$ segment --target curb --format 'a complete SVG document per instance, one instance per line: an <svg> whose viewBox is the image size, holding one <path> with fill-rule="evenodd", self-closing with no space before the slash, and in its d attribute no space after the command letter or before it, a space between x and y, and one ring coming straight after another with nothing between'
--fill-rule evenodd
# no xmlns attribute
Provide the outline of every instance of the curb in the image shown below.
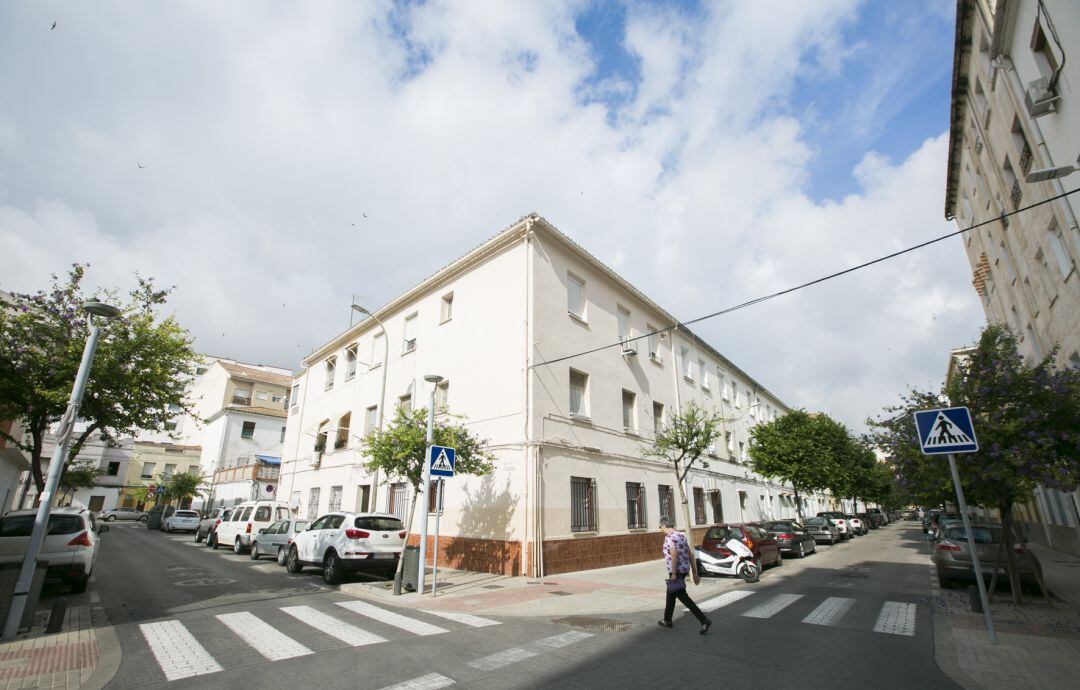
<svg viewBox="0 0 1080 690"><path fill-rule="evenodd" d="M112 625L93 629L98 645L98 662L90 676L82 686L86 690L99 690L107 685L113 678L119 669L122 656L122 648Z"/></svg>

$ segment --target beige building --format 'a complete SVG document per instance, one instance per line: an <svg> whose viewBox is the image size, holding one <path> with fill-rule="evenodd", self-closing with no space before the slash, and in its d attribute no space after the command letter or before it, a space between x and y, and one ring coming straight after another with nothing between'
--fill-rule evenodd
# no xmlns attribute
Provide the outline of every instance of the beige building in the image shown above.
<svg viewBox="0 0 1080 690"><path fill-rule="evenodd" d="M1057 347L1056 360L1060 367L1080 367L1080 277L1077 270L1080 242L1076 213L1080 195L1063 195L1080 184L1080 109L1080 3L1070 0L960 0L957 15L945 213L962 228L993 221L963 235L973 274L972 282L990 322L1008 325L1020 338L1023 355L1030 361L1039 360ZM1033 525L1029 536L1080 554L1080 495L1042 489L1024 515ZM1024 208L1055 197L1061 197L1032 208Z"/></svg>
<svg viewBox="0 0 1080 690"><path fill-rule="evenodd" d="M121 507L132 507L143 509L154 503L153 499L146 500L146 487L153 485L157 485L177 473L191 473L198 474L200 470L201 450L200 446L186 446L177 444L136 441L132 444L131 455L117 505Z"/></svg>

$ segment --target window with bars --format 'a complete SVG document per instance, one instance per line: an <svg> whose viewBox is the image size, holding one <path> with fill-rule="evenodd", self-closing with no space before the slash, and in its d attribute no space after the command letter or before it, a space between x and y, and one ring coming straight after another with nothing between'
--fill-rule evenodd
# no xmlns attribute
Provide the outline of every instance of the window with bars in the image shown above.
<svg viewBox="0 0 1080 690"><path fill-rule="evenodd" d="M674 495L673 488L668 485L658 485L659 505L661 516L665 516L670 518L675 519L674 504Z"/></svg>
<svg viewBox="0 0 1080 690"><path fill-rule="evenodd" d="M336 512L341 510L341 503L343 486L332 486L330 489L328 512Z"/></svg>
<svg viewBox="0 0 1080 690"><path fill-rule="evenodd" d="M705 509L704 490L700 487L694 487L693 492L695 515L695 524L705 524L707 521Z"/></svg>
<svg viewBox="0 0 1080 690"><path fill-rule="evenodd" d="M646 527L645 502L645 489L643 484L639 483L628 483L626 485L627 515L627 526L631 529L638 529Z"/></svg>
<svg viewBox="0 0 1080 690"><path fill-rule="evenodd" d="M441 513L443 509L446 487L445 481L442 478L430 481L428 493L428 510L429 514Z"/></svg>
<svg viewBox="0 0 1080 690"><path fill-rule="evenodd" d="M387 499L387 512L403 520L405 519L407 498L407 484L404 482L397 482L391 484Z"/></svg>
<svg viewBox="0 0 1080 690"><path fill-rule="evenodd" d="M708 493L713 512L713 521L716 523L721 523L724 521L723 516L722 497L719 490L715 490Z"/></svg>
<svg viewBox="0 0 1080 690"><path fill-rule="evenodd" d="M319 507L321 489L317 487L310 489L307 510L307 518L310 520L316 519Z"/></svg>
<svg viewBox="0 0 1080 690"><path fill-rule="evenodd" d="M571 530L575 532L597 531L595 504L595 484L594 480L587 478L571 477Z"/></svg>

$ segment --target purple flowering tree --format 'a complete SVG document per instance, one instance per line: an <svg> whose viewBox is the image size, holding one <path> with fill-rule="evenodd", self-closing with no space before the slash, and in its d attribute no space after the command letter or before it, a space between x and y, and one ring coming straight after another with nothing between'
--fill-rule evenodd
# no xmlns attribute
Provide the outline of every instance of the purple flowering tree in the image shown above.
<svg viewBox="0 0 1080 690"><path fill-rule="evenodd" d="M137 286L123 300L114 291L95 296L121 308L123 316L101 322L102 332L79 415L82 422L71 442L69 458L75 458L87 441L96 435L110 442L141 430L159 431L176 412L167 411L169 403L191 410L185 398L186 382L198 359L188 333L171 317L158 314L170 291L156 288L152 279L137 277ZM22 448L31 458L31 476L40 494L44 485L42 457L46 432L64 414L89 331L88 317L81 306L88 298L81 287L87 266L75 264L63 281L54 274L51 289L31 294L14 294L10 300L0 300L0 420L10 420L24 428L21 438L0 429L0 437Z"/></svg>

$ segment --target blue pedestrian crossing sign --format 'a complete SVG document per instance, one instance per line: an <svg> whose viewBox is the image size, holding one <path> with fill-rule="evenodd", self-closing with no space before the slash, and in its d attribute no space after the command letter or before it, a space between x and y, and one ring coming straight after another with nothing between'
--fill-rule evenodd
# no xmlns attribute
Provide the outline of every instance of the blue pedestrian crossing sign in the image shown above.
<svg viewBox="0 0 1080 690"><path fill-rule="evenodd" d="M456 458L456 452L454 448L438 446L433 445L429 449L428 459L431 476L448 477L454 477Z"/></svg>
<svg viewBox="0 0 1080 690"><path fill-rule="evenodd" d="M941 454L974 452L979 450L969 410L966 406L919 411L914 413L923 454Z"/></svg>
<svg viewBox="0 0 1080 690"><path fill-rule="evenodd" d="M163 485L158 485L156 488L156 492L158 495L162 495L166 493L166 487Z"/></svg>

